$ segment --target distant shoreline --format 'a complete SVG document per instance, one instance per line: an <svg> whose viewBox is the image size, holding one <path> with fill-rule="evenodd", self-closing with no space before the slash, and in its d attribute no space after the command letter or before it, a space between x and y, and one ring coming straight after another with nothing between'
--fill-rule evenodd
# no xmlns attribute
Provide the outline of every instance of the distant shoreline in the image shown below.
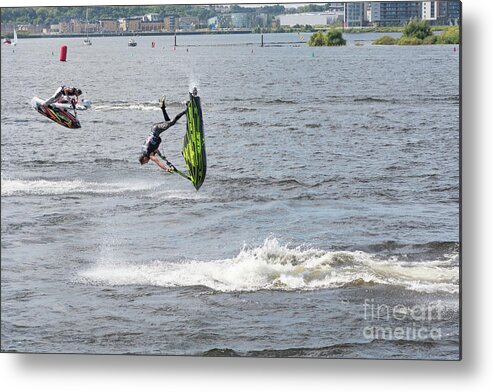
<svg viewBox="0 0 493 392"><path fill-rule="evenodd" d="M246 30L244 31L208 31L172 32L141 32L131 33L127 32L113 33L88 33L89 38L110 37L130 37L157 36L173 36L176 34L177 36L184 35L209 35L244 34L261 34L250 30ZM19 39L26 38L82 38L86 37L86 33L73 33L69 34L55 34L51 35L43 34L35 34L23 35L19 34Z"/></svg>
<svg viewBox="0 0 493 392"><path fill-rule="evenodd" d="M106 37L122 37L145 36L173 36L176 34L177 36L184 35L213 35L258 34L281 34L285 33L300 34L309 34L318 31L325 31L329 29L320 29L318 28L314 31L291 30L279 31L269 31L259 32L251 29L237 30L200 30L196 31L164 32L155 31L149 32L141 32L95 33L90 33L87 35L91 38ZM52 34L25 34L18 32L19 38L77 38L86 37L86 33ZM355 29L355 28L344 29L342 33L349 33L354 34L375 32L380 33L384 32L389 33L393 32L396 33L402 32L402 28L396 26L395 29L387 29L380 31L370 28ZM7 34L4 36L8 37L12 34Z"/></svg>
<svg viewBox="0 0 493 392"><path fill-rule="evenodd" d="M287 29L284 31L269 31L259 32L251 29L235 30L200 30L196 31L162 32L157 31L147 32L143 32L93 33L88 34L90 38L107 37L122 37L145 36L163 36L198 35L215 35L248 34L280 34L284 33L301 34L309 34L318 31L326 31L330 29L315 28L317 29L314 31L292 30ZM355 34L366 33L402 33L403 27L399 26L394 27L376 28L372 27L364 28L347 28L342 30L343 33ZM19 38L77 38L86 37L86 33L54 34L25 34L18 32ZM444 31L448 26L433 26L432 31ZM5 37L12 38L12 34L5 34Z"/></svg>

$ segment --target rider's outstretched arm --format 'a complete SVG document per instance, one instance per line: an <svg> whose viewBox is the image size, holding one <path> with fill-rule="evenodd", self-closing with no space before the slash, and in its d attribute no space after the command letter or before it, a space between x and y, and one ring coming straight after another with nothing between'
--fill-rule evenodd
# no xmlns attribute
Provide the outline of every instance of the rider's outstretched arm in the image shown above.
<svg viewBox="0 0 493 392"><path fill-rule="evenodd" d="M170 169L163 164L160 160L153 155L152 154L149 158L156 163L159 167L168 172L170 172Z"/></svg>
<svg viewBox="0 0 493 392"><path fill-rule="evenodd" d="M156 154L160 156L159 157L163 159L166 164L167 165L169 166L169 170L172 171L176 170L176 169L172 163L158 150L157 150Z"/></svg>

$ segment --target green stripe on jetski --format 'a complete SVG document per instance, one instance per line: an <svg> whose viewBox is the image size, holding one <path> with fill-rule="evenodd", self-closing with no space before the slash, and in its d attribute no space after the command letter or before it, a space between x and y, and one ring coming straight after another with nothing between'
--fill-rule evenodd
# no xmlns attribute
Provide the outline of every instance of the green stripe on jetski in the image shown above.
<svg viewBox="0 0 493 392"><path fill-rule="evenodd" d="M197 96L190 93L190 99L187 108L186 116L187 120L187 128L183 143L182 153L185 160L191 182L192 182L196 190L199 190L205 180L206 172L206 158L205 141L203 129L203 122L200 98Z"/></svg>

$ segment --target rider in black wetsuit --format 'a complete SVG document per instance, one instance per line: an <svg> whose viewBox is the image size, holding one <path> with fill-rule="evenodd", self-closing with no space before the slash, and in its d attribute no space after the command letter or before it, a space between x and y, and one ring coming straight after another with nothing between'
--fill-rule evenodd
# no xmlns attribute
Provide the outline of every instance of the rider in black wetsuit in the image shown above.
<svg viewBox="0 0 493 392"><path fill-rule="evenodd" d="M77 103L78 98L83 92L79 89L75 87L60 86L56 91L53 96L44 102L44 105L49 105L54 103L60 100L64 97L71 103L74 108Z"/></svg>
<svg viewBox="0 0 493 392"><path fill-rule="evenodd" d="M155 162L160 167L167 172L171 172L175 170L174 166L169 162L163 154L161 154L158 148L162 140L160 134L175 124L179 118L180 118L186 113L187 109L184 110L175 116L174 120L170 120L165 108L165 97L161 97L160 104L165 121L153 125L151 129L151 133L147 138L142 148L142 152L139 158L141 165L148 163L150 159ZM162 158L169 167L166 167L156 156L156 155Z"/></svg>

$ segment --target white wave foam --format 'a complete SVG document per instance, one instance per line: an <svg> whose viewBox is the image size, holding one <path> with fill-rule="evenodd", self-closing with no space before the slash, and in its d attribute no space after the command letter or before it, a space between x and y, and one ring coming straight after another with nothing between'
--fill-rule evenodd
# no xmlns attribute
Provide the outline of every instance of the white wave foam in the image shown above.
<svg viewBox="0 0 493 392"><path fill-rule="evenodd" d="M410 290L432 293L437 292L458 293L458 267L450 264L448 260L436 261L412 262L393 260L379 261L369 254L362 252L331 252L314 249L290 248L280 245L276 239L267 239L261 248L243 249L235 258L212 261L200 261L172 262L156 261L139 265L108 260L103 260L79 275L83 282L116 285L147 285L167 287L203 285L222 292L247 291L254 291L266 289L291 290L309 290L347 286L358 286L365 283L372 283L400 286Z"/></svg>
<svg viewBox="0 0 493 392"><path fill-rule="evenodd" d="M159 105L151 103L147 104L124 104L104 105L92 106L92 109L98 111L115 111L128 110L151 111L160 111Z"/></svg>
<svg viewBox="0 0 493 392"><path fill-rule="evenodd" d="M24 195L49 195L72 194L80 193L103 194L115 194L127 192L146 190L150 189L156 186L155 184L142 183L108 183L86 182L81 180L63 181L33 180L12 180L1 178L1 196Z"/></svg>

